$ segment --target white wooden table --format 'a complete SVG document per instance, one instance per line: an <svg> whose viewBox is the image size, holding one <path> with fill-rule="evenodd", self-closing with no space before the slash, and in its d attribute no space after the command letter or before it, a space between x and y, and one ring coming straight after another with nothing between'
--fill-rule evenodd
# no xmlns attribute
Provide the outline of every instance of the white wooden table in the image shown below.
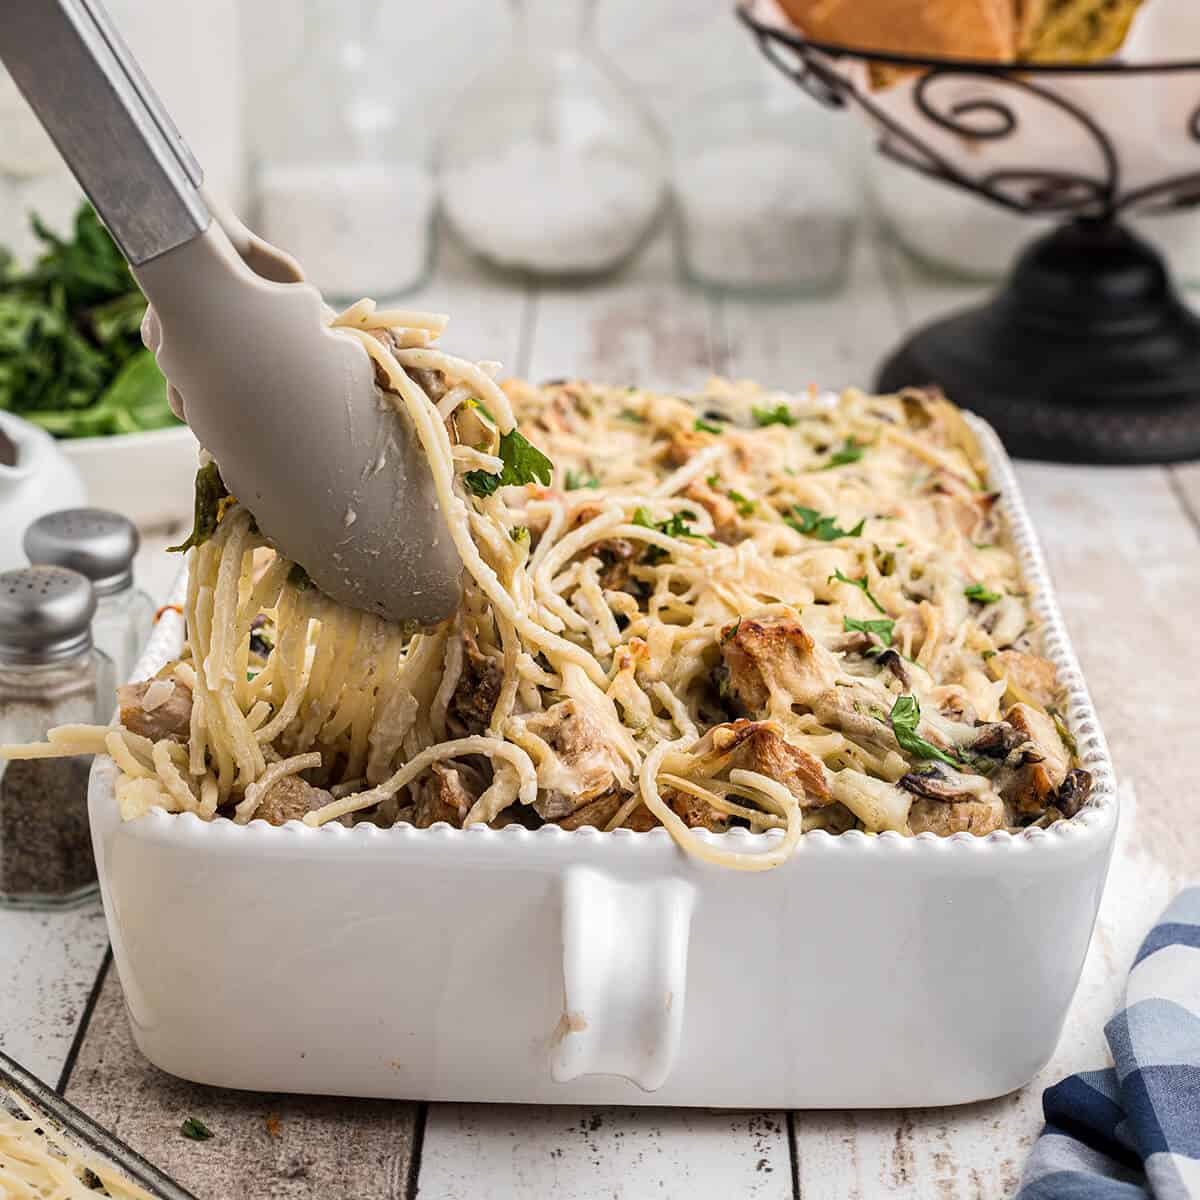
<svg viewBox="0 0 1200 1200"><path fill-rule="evenodd" d="M1120 469L1021 464L1019 473L1123 779L1124 814L1117 855L1085 974L1055 1059L1029 1087L1006 1098L956 1109L861 1112L715 1112L704 1110L603 1109L363 1102L220 1092L172 1080L148 1065L132 1047L98 906L56 916L0 912L0 1044L205 1199L275 1197L433 1198L746 1198L991 1197L1011 1194L1040 1121L1040 1091L1065 1073L1105 1062L1102 1023L1115 1008L1132 952L1154 916L1183 881L1200 875L1200 827L1193 779L1199 678L1194 612L1200 591L1200 467ZM583 291L521 290L486 279L446 251L434 282L412 302L452 313L448 342L475 357L496 357L535 380L569 375L688 388L716 371L784 386L866 384L880 355L911 324L974 298L973 290L930 285L892 252L868 240L858 247L851 287L833 299L783 303L713 302L678 287L666 245L658 245L617 282ZM141 577L162 595L176 566L159 554L166 537L147 537ZM203 1118L217 1135L205 1144L180 1138L179 1123L189 1114Z"/></svg>

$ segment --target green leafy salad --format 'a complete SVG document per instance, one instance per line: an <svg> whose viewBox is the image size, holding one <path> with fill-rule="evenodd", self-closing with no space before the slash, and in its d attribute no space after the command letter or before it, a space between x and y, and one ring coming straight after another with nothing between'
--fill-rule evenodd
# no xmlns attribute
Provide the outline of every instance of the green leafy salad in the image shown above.
<svg viewBox="0 0 1200 1200"><path fill-rule="evenodd" d="M89 204L78 210L70 238L60 238L33 216L32 225L45 250L30 270L18 271L10 254L0 246L0 410L12 412L62 439L132 433L164 428L178 423L168 405L165 382L150 352L141 344L140 327L147 304L119 250Z"/></svg>

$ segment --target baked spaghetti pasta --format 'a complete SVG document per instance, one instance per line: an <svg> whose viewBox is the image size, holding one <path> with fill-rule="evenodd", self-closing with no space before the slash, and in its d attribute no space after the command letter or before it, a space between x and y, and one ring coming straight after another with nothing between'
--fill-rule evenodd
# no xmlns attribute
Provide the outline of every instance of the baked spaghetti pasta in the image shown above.
<svg viewBox="0 0 1200 1200"><path fill-rule="evenodd" d="M187 649L153 678L122 689L119 726L56 729L45 746L2 748L6 755L108 752L122 771L116 793L126 819L156 807L237 821L525 825L646 829L662 824L691 855L737 868L764 869L785 861L806 829L983 834L1073 816L1090 790L1060 716L1061 697L975 437L956 409L936 394L800 396L717 380L691 398L577 382L496 384L494 365L465 362L436 348L444 317L378 310L367 300L333 320L371 352L385 397L410 415L431 464L438 499L463 565L461 605L450 621L416 633L337 605L312 588L302 568L274 554L244 507L224 492L215 463L201 466L186 606ZM783 831L756 850L736 851L701 833L733 827Z"/></svg>

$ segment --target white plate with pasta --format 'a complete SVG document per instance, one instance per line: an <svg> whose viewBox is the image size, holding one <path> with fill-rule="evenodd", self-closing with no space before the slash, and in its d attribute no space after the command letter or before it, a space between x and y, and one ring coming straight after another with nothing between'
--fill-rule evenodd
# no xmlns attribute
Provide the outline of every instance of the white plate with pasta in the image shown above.
<svg viewBox="0 0 1200 1200"><path fill-rule="evenodd" d="M271 548L207 463L181 600L191 638L168 616L112 729L63 729L26 753L108 752L93 774L92 820L112 940L139 1045L162 1068L201 1082L258 1089L469 1100L812 1106L946 1104L995 1095L1023 1084L1050 1054L1087 948L1116 823L1112 771L1008 465L992 432L937 396L796 395L718 381L689 398L571 382L496 385L493 367L448 356L434 344L444 322L360 304L336 319L371 350L384 396L408 412L425 448L464 574L461 607L442 627L414 633L332 605Z"/></svg>

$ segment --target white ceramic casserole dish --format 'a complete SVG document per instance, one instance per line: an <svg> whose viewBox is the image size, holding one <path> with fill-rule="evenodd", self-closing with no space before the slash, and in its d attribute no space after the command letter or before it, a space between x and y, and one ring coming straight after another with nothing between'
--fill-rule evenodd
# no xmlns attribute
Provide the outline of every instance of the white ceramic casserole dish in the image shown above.
<svg viewBox="0 0 1200 1200"><path fill-rule="evenodd" d="M431 829L214 823L157 811L123 824L114 799L114 764L97 760L90 797L94 841L110 934L137 1045L158 1068L201 1083L258 1090L461 1101L781 1107L945 1106L1003 1094L1025 1084L1051 1056L1080 973L1097 911L1116 830L1117 798L1109 754L1074 657L1010 466L991 428L972 418L1003 500L1046 633L1046 647L1070 693L1068 722L1095 783L1090 803L1074 819L1043 829L954 837L809 833L792 859L774 871L749 874L695 862L664 831ZM182 629L173 616L161 623L142 667L151 672L178 652ZM781 833L722 835L747 848Z"/></svg>

